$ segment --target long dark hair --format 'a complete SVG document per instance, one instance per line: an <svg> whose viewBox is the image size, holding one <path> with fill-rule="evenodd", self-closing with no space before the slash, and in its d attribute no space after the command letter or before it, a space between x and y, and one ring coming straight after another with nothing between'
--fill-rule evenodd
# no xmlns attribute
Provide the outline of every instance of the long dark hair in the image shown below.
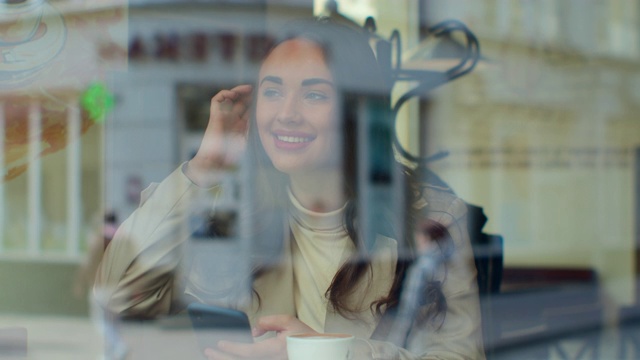
<svg viewBox="0 0 640 360"><path fill-rule="evenodd" d="M326 18L297 21L283 28L271 45L271 50L286 40L301 38L312 41L322 49L325 61L332 74L341 99L341 106L343 146L344 195L347 200L344 222L345 229L358 251L337 271L326 293L327 298L335 310L347 317L363 309L350 309L348 300L371 267L370 249L374 239L365 239L357 225L360 213L358 207L358 153L356 145L358 141L358 121L363 121L358 111L364 101L387 117L387 121L391 122L388 113L390 98L390 89L380 68L365 33L361 30L338 24ZM253 219L255 276L260 276L261 272L278 261L277 256L282 253L283 230L289 204L287 195L288 177L275 168L263 148L256 127L255 105L248 134L249 155L252 163L256 197L253 206ZM406 207L403 212L392 209L380 209L388 221L379 221L373 233L381 233L397 240L401 255L398 259L393 285L388 295L369 305L380 315L386 308L397 305L406 270L415 258L411 236L415 222L411 210L414 194L412 186L414 175L410 169L403 167L401 171L405 186ZM390 132L385 138L388 143L384 156L393 157L391 145L392 140ZM440 288L431 286L427 291L441 293ZM446 305L440 302L436 309L446 309ZM401 230L392 224L401 224Z"/></svg>

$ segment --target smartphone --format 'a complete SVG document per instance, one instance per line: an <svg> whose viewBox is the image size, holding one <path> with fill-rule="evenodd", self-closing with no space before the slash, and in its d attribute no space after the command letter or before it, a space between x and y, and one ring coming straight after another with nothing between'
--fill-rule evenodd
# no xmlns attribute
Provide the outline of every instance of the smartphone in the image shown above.
<svg viewBox="0 0 640 360"><path fill-rule="evenodd" d="M197 337L198 343L202 352L207 348L216 349L218 342L222 340L245 343L253 343L253 338L251 334L251 328L249 320L246 314L241 311L227 308L196 303L188 304L187 310L192 325Z"/></svg>

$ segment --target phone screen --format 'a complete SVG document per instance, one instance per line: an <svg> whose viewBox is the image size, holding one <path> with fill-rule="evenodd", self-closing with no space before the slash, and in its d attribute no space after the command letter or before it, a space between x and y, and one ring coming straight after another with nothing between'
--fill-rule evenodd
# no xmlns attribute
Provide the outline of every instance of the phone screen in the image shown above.
<svg viewBox="0 0 640 360"><path fill-rule="evenodd" d="M216 349L219 341L223 340L235 342L248 343L253 343L253 338L251 334L251 327L247 315L241 311L232 309L195 303L191 303L187 308L192 325L195 332L202 352L207 348Z"/></svg>

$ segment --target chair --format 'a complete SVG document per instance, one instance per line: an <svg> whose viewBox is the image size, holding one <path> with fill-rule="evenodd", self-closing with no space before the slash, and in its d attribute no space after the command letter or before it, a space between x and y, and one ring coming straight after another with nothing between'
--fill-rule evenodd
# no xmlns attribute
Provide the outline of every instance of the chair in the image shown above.
<svg viewBox="0 0 640 360"><path fill-rule="evenodd" d="M495 332L492 307L493 298L499 294L503 269L503 240L502 236L496 235L486 235L487 243L472 243L472 247L474 255L474 260L477 272L477 280L481 310L483 336L485 344L490 345L494 343L493 338Z"/></svg>
<svg viewBox="0 0 640 360"><path fill-rule="evenodd" d="M467 204L469 217L468 226L477 274L477 281L480 300L482 328L486 354L488 358L492 358L493 350L493 346L497 332L494 322L493 305L493 297L500 292L503 270L503 236L483 233L482 229L487 220L487 218L481 208L471 204Z"/></svg>

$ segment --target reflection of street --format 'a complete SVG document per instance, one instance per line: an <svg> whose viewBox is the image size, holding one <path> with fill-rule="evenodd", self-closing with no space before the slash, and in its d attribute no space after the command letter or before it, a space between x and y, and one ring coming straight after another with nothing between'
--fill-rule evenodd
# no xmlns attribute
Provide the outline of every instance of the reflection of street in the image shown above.
<svg viewBox="0 0 640 360"><path fill-rule="evenodd" d="M22 327L27 329L27 359L68 360L76 360L99 359L103 354L104 345L102 337L92 323L89 318L50 316L34 316L0 315L0 329L11 327ZM0 352L0 357L4 356Z"/></svg>
<svg viewBox="0 0 640 360"><path fill-rule="evenodd" d="M105 346L103 338L89 318L50 316L37 316L0 315L0 329L12 327L26 327L28 340L27 359L68 360L115 359L105 354ZM144 322L134 321L119 323L118 331L126 345L128 351L126 359L201 359L197 341L189 320L185 315L151 322ZM0 347L0 358L5 359L4 354Z"/></svg>
<svg viewBox="0 0 640 360"><path fill-rule="evenodd" d="M27 359L70 360L113 359L105 356L105 346L104 339L90 319L81 317L0 315L0 329L14 327L27 328ZM119 323L118 329L128 350L127 359L199 359L200 355L196 339L191 327L189 320L186 316L151 322L131 322ZM0 359L5 355L0 347Z"/></svg>
<svg viewBox="0 0 640 360"><path fill-rule="evenodd" d="M104 147L102 143L104 128L99 122L110 108L110 95L106 89L109 74L126 66L127 3L119 0L111 1L0 0L0 150L0 221L0 251L35 257L51 255L75 260L79 259L85 249L86 220L102 209L101 184L104 160Z"/></svg>
<svg viewBox="0 0 640 360"><path fill-rule="evenodd" d="M88 318L0 315L0 328L15 327L25 327L28 333L28 359L75 360L99 359L103 355L104 343L101 336ZM185 316L153 322L128 322L121 325L120 332L129 350L128 359L199 359L197 342L188 319ZM494 359L526 359L535 358L536 354L545 354L545 359L563 359L561 352L574 357L583 343L580 336L572 336L565 339L557 338L524 345L494 353ZM597 332L600 359L637 359L640 348L626 348L626 356L621 356L620 349L623 339L623 334L632 334L637 337L640 332L640 326L634 325L619 329L607 328ZM585 336L594 335L586 332Z"/></svg>
<svg viewBox="0 0 640 360"><path fill-rule="evenodd" d="M571 335L566 337L553 338L525 344L521 344L516 347L503 349L494 353L492 359L497 360L522 359L541 359L552 360L575 359L638 359L638 354L635 350L629 354L633 356L621 356L619 349L622 334L620 330L613 328L587 332L579 334L576 336ZM585 344L586 339L595 339L595 341Z"/></svg>
<svg viewBox="0 0 640 360"><path fill-rule="evenodd" d="M196 336L192 329L189 319L185 316L181 316L152 322L128 322L123 324L120 330L129 352L127 359L199 359L203 358L198 346Z"/></svg>

